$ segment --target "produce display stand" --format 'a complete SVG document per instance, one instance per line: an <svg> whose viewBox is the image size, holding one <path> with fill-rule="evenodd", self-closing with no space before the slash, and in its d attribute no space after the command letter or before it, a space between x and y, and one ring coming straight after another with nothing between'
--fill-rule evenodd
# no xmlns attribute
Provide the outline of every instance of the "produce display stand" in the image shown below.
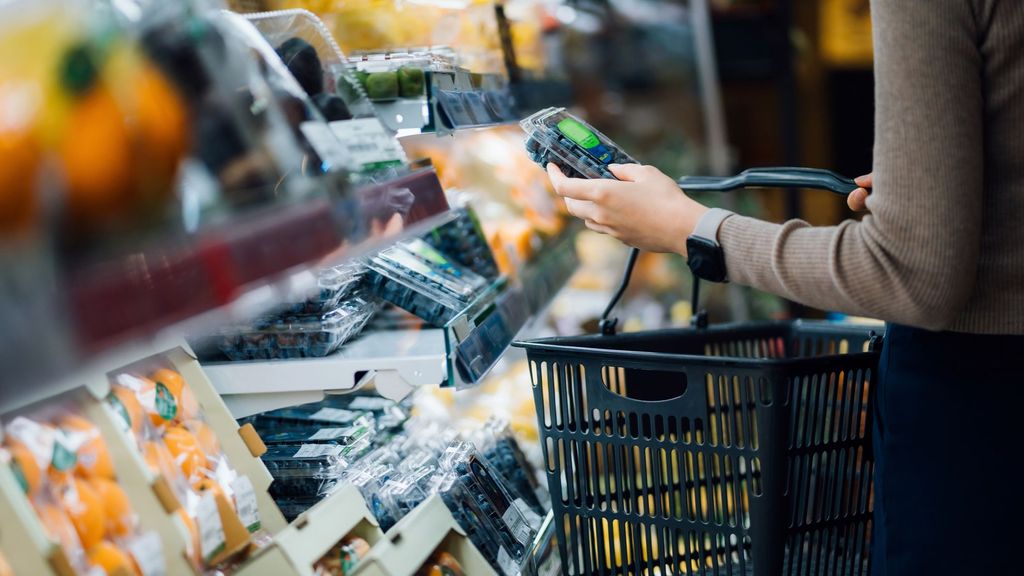
<svg viewBox="0 0 1024 576"><path fill-rule="evenodd" d="M435 552L444 551L454 556L466 573L475 576L497 576L495 572L466 536L440 497L435 495L425 501L412 512L396 524L359 564L354 576L413 576Z"/></svg>
<svg viewBox="0 0 1024 576"><path fill-rule="evenodd" d="M383 539L383 534L366 506L362 496L356 488L349 486L340 489L303 514L275 536L273 543L261 551L236 574L240 576L259 576L272 574L283 576L313 576L313 564L320 559L343 538L353 536L361 538L373 546Z"/></svg>
<svg viewBox="0 0 1024 576"><path fill-rule="evenodd" d="M169 574L191 574L195 571L185 551L188 534L175 513L180 506L163 477L151 473L114 419L115 415L103 399L108 389L101 384L91 387L82 387L65 393L52 400L74 406L88 420L98 428L107 447L118 483L127 495L143 531L152 531L159 535L163 547L164 563ZM5 522L3 526L4 537L0 543L16 574L50 574L65 576L75 573L61 545L49 537L9 466L5 463L0 469L0 518L18 518L17 522ZM237 552L248 543L248 532L241 526L241 532L233 532L227 539L226 551ZM222 512L222 524L226 518Z"/></svg>

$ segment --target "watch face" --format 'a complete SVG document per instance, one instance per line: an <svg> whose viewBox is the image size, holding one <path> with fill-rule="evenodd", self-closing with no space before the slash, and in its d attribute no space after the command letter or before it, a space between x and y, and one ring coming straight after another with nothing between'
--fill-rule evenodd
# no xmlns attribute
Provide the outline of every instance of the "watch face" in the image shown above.
<svg viewBox="0 0 1024 576"><path fill-rule="evenodd" d="M688 265L695 276L702 279L714 282L724 282L726 278L726 273L724 255L722 248L711 240L691 235L687 240Z"/></svg>

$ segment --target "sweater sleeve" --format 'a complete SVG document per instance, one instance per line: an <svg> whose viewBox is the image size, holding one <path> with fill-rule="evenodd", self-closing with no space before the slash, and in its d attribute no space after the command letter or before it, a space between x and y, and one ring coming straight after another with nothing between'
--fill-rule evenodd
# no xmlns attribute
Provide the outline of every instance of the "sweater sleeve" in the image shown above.
<svg viewBox="0 0 1024 576"><path fill-rule="evenodd" d="M799 220L778 225L736 215L724 220L718 232L731 280L783 296L817 308L837 310L935 330L950 326L972 296L982 235L983 187L983 73L972 0L935 0L927 2L900 0L874 0L872 4L874 33L876 102L873 192L866 203L871 213L859 221L847 221L836 227L813 227Z"/></svg>

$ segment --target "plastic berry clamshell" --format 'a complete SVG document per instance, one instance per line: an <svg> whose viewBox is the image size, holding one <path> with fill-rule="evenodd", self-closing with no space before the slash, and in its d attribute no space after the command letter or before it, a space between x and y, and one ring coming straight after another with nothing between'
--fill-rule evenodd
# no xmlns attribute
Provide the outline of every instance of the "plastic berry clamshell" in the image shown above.
<svg viewBox="0 0 1024 576"><path fill-rule="evenodd" d="M369 289L377 296L421 318L434 326L442 327L471 303L479 289L465 280L445 273L409 251L400 244L380 253L369 260Z"/></svg>
<svg viewBox="0 0 1024 576"><path fill-rule="evenodd" d="M343 447L329 444L282 444L269 446L267 451L261 458L274 479L270 489L271 494L275 499L306 498L324 493L326 487L332 487L341 476L345 467L345 463L341 456Z"/></svg>
<svg viewBox="0 0 1024 576"><path fill-rule="evenodd" d="M322 357L335 351L343 344L361 331L376 310L376 304L360 297L353 297L329 312L309 315L285 314L263 317L250 324L226 329L220 333L219 348L232 361L264 359L278 359Z"/></svg>
<svg viewBox="0 0 1024 576"><path fill-rule="evenodd" d="M520 125L527 134L526 147L531 159L543 168L550 162L559 166L567 176L592 179L603 178L615 178L606 166L613 164L638 163L633 158L597 129L562 108L546 108L521 121Z"/></svg>

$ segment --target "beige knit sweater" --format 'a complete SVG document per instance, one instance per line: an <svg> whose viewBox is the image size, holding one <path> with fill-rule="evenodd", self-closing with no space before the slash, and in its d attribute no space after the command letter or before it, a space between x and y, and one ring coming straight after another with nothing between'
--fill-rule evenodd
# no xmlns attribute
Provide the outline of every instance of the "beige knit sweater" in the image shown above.
<svg viewBox="0 0 1024 576"><path fill-rule="evenodd" d="M836 227L812 227L798 220L779 225L740 216L727 217L718 231L731 281L748 285L818 308L842 311L935 330L1000 334L1024 334L1024 0L873 0L871 4L874 29L876 102L873 192L866 203L870 212L862 221L847 221Z"/></svg>

